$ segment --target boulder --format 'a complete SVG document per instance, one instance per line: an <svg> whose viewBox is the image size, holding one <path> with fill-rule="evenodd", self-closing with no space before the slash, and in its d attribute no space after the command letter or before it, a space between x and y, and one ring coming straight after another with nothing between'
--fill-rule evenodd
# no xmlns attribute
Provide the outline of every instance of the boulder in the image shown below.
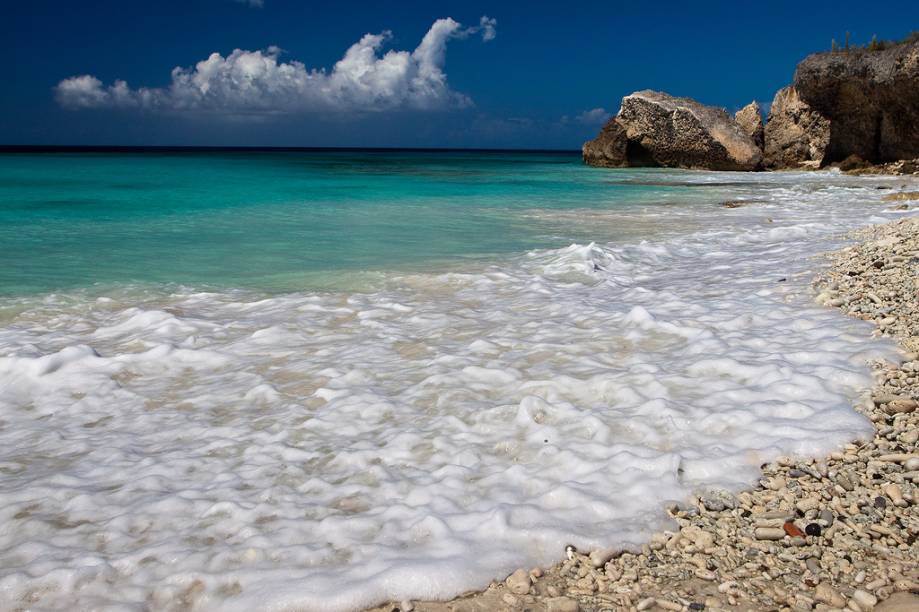
<svg viewBox="0 0 919 612"><path fill-rule="evenodd" d="M599 135L593 140L584 143L582 147L582 155L584 160L588 165L604 167L624 167L629 165L626 155L627 147L627 141L624 128L614 119L610 119L602 129Z"/></svg>
<svg viewBox="0 0 919 612"><path fill-rule="evenodd" d="M623 98L619 114L607 123L597 138L585 144L582 150L585 162L591 165L606 166L654 166L725 170L753 170L758 168L762 159L762 153L753 140L723 109L706 106L688 98L675 97L665 93L646 90L633 93Z"/></svg>
<svg viewBox="0 0 919 612"><path fill-rule="evenodd" d="M820 113L816 111L803 101L794 87L785 87L777 92L772 103L764 132L764 148L763 165L768 169L805 168L817 168L823 163L830 134L830 122Z"/></svg>
<svg viewBox="0 0 919 612"><path fill-rule="evenodd" d="M764 146L764 128L762 112L758 103L753 101L738 111L734 117L735 122L751 137L756 146L762 149Z"/></svg>
<svg viewBox="0 0 919 612"><path fill-rule="evenodd" d="M829 136L822 159L823 165L841 161L853 154L874 164L919 157L919 38L881 48L854 49L810 55L798 64L794 79L794 88L802 101L829 121Z"/></svg>

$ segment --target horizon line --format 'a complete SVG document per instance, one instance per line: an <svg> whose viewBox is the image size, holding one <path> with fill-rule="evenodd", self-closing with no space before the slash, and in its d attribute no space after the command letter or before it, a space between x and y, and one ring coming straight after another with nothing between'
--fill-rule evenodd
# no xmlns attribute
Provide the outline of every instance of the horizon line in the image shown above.
<svg viewBox="0 0 919 612"><path fill-rule="evenodd" d="M525 148L447 147L382 147L324 146L310 147L288 146L257 146L181 145L16 145L0 144L0 153L80 153L105 152L120 153L166 152L450 152L535 153L581 153L580 149L542 148Z"/></svg>

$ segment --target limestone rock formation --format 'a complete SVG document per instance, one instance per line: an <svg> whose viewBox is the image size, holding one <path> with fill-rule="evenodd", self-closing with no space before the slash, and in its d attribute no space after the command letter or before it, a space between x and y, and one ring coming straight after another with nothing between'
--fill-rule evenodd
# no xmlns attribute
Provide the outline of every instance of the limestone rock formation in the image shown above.
<svg viewBox="0 0 919 612"><path fill-rule="evenodd" d="M735 122L752 138L757 147L761 149L764 147L764 129L762 113L758 102L752 101L736 113L734 117Z"/></svg>
<svg viewBox="0 0 919 612"><path fill-rule="evenodd" d="M856 49L845 52L819 53L807 57L797 67L794 79L794 88L800 97L809 107L830 121L829 138L822 161L824 165L840 161L854 154L872 163L881 163L919 157L919 38L880 50Z"/></svg>
<svg viewBox="0 0 919 612"><path fill-rule="evenodd" d="M624 128L614 119L610 119L595 139L584 143L582 150L583 159L588 165L606 167L625 167L629 165L626 155L627 147L627 141Z"/></svg>
<svg viewBox="0 0 919 612"><path fill-rule="evenodd" d="M624 97L619 114L606 125L596 139L585 144L582 150L585 162L592 165L607 166L655 166L726 170L753 170L758 168L762 159L762 153L753 140L723 109L706 106L688 98L678 98L662 92L643 90Z"/></svg>
<svg viewBox="0 0 919 612"><path fill-rule="evenodd" d="M771 106L764 133L764 153L763 164L768 169L819 167L823 162L830 135L830 123L826 118L803 101L794 87L785 87L777 92Z"/></svg>
<svg viewBox="0 0 919 612"><path fill-rule="evenodd" d="M833 164L851 172L885 171L893 164L912 168L906 160L919 159L919 35L914 35L904 42L815 54L804 59L797 67L793 84L776 92L765 128L757 103L750 103L732 118L723 110L703 105L695 101L649 90L636 92L623 98L620 113L605 126L597 138L583 145L584 162L591 165L615 167L630 166L656 166L730 170L818 168Z"/></svg>

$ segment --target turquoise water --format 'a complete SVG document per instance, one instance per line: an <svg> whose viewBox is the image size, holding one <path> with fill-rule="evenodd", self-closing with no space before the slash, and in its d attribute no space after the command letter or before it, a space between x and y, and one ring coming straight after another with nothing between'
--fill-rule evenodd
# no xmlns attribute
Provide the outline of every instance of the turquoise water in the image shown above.
<svg viewBox="0 0 919 612"><path fill-rule="evenodd" d="M674 186L640 184L641 172L613 173L584 167L576 153L391 152L208 152L204 153L147 153L1 154L0 163L0 293L11 294L123 283L174 283L198 286L254 288L271 291L336 286L355 274L403 269L429 270L536 248L564 246L575 240L595 239L588 225L579 228L534 215L532 211L600 208L661 201L684 190Z"/></svg>

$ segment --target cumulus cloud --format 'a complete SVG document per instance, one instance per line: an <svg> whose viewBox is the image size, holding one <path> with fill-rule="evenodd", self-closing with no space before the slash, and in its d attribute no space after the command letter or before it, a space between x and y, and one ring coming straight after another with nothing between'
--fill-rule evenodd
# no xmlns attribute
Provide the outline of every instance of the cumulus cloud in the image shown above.
<svg viewBox="0 0 919 612"><path fill-rule="evenodd" d="M377 111L401 109L429 109L470 106L471 99L450 89L444 69L448 40L480 34L485 41L495 39L496 20L483 16L478 25L466 28L451 18L437 19L413 51L382 50L392 33L367 34L349 48L331 70L308 68L299 61L280 62L282 50L275 46L255 51L237 49L225 57L216 52L189 68L177 67L172 70L170 85L160 88L131 88L123 79L106 86L93 75L81 75L62 80L54 89L58 104L71 109L104 108L141 109L155 111L193 111L238 114L268 114L272 113Z"/></svg>
<svg viewBox="0 0 919 612"><path fill-rule="evenodd" d="M483 15L480 19L480 24L479 28L482 33L482 37L484 41L488 41L493 40L496 36L496 30L497 20Z"/></svg>

